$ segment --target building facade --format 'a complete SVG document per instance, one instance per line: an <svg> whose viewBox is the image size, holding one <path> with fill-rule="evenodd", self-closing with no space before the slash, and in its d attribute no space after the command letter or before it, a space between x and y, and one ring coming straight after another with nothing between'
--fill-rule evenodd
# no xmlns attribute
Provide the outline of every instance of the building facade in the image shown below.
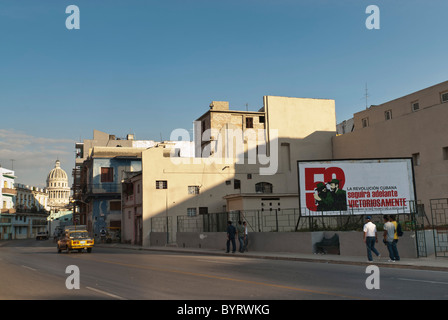
<svg viewBox="0 0 448 320"><path fill-rule="evenodd" d="M5 213L15 213L15 204L17 192L15 188L15 171L0 167L0 212Z"/></svg>
<svg viewBox="0 0 448 320"><path fill-rule="evenodd" d="M157 143L152 140L136 140L133 134L129 134L124 138L120 138L115 135L106 133L98 130L93 130L93 139L86 139L81 142L75 143L75 151L76 155L75 162L75 166L72 171L73 181L72 190L73 202L73 206L76 211L75 214L74 219L78 221L83 225L87 225L87 213L89 210L86 203L83 199L86 193L88 169L85 165L90 158L95 147L122 148L136 148L143 149L151 147Z"/></svg>
<svg viewBox="0 0 448 320"><path fill-rule="evenodd" d="M16 184L16 190L17 194L16 199L16 210L19 212L46 212L50 211L50 207L48 201L48 193L46 189L31 186L20 184Z"/></svg>
<svg viewBox="0 0 448 320"><path fill-rule="evenodd" d="M83 170L84 174L81 185L83 192L80 201L84 204L87 228L95 237L99 237L100 233L103 229L107 232L114 233L121 228L122 211L122 182L126 172L132 172L141 171L141 153L146 148L106 147L94 147L91 152L88 158L83 164Z"/></svg>
<svg viewBox="0 0 448 320"><path fill-rule="evenodd" d="M422 204L427 216L431 216L430 199L448 198L448 182L447 178L448 166L448 128L446 124L448 117L448 81L446 81L379 105L374 105L367 109L354 114L353 121L353 130L337 136L333 138L333 158L338 159L361 158L379 158L412 157L417 198Z"/></svg>
<svg viewBox="0 0 448 320"><path fill-rule="evenodd" d="M265 96L259 112L230 111L226 102L212 103L213 107L196 121L195 134L196 154L202 157L188 158L170 157L170 151L160 147L145 150L142 154L143 207L143 246L176 241L176 232L183 222L183 217L192 217L214 213L233 211L265 210L271 212L279 209L298 208L297 160L328 159L332 157L331 139L336 133L335 105L333 100ZM220 133L220 140L212 134L203 134L208 129ZM253 141L247 133L257 132ZM222 134L222 129L236 130ZM237 143L242 144L235 149Z"/></svg>
<svg viewBox="0 0 448 320"><path fill-rule="evenodd" d="M143 223L142 216L142 171L139 172L130 172L126 173L122 185L122 205L123 203L122 211L121 238L122 242L141 246L142 242Z"/></svg>

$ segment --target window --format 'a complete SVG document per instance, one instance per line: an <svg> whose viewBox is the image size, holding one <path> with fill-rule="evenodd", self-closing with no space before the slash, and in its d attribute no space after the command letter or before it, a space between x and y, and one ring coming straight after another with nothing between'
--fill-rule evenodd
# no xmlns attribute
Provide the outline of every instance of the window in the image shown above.
<svg viewBox="0 0 448 320"><path fill-rule="evenodd" d="M246 117L246 128L253 128L253 118L251 117Z"/></svg>
<svg viewBox="0 0 448 320"><path fill-rule="evenodd" d="M199 190L200 190L199 186L188 186L188 194L199 194Z"/></svg>
<svg viewBox="0 0 448 320"><path fill-rule="evenodd" d="M101 182L113 182L113 168L109 167L106 168L102 167L101 170Z"/></svg>
<svg viewBox="0 0 448 320"><path fill-rule="evenodd" d="M448 102L448 92L445 92L441 94L441 102L444 103Z"/></svg>
<svg viewBox="0 0 448 320"><path fill-rule="evenodd" d="M443 150L443 158L444 160L448 160L448 147L444 147Z"/></svg>
<svg viewBox="0 0 448 320"><path fill-rule="evenodd" d="M264 182L260 182L255 185L255 189L256 193L273 193L273 187L271 183Z"/></svg>
<svg viewBox="0 0 448 320"><path fill-rule="evenodd" d="M234 189L241 189L241 181L237 179L234 179Z"/></svg>
<svg viewBox="0 0 448 320"><path fill-rule="evenodd" d="M364 128L369 126L369 123L368 118L363 118L362 121L362 127Z"/></svg>
<svg viewBox="0 0 448 320"><path fill-rule="evenodd" d="M247 175L247 179L252 179L252 174L248 173Z"/></svg>
<svg viewBox="0 0 448 320"><path fill-rule="evenodd" d="M259 123L265 123L265 116L259 116Z"/></svg>
<svg viewBox="0 0 448 320"><path fill-rule="evenodd" d="M110 211L121 211L121 201L110 201Z"/></svg>
<svg viewBox="0 0 448 320"><path fill-rule="evenodd" d="M196 208L187 208L187 216L192 217L197 215L197 211Z"/></svg>
<svg viewBox="0 0 448 320"><path fill-rule="evenodd" d="M157 180L156 183L156 189L167 189L167 181L165 180Z"/></svg>
<svg viewBox="0 0 448 320"><path fill-rule="evenodd" d="M411 103L412 106L412 110L413 112L419 110L419 102L415 102Z"/></svg>
<svg viewBox="0 0 448 320"><path fill-rule="evenodd" d="M388 120L392 119L392 110L389 110L385 111L385 120Z"/></svg>
<svg viewBox="0 0 448 320"><path fill-rule="evenodd" d="M420 164L420 155L419 153L416 153L412 154L412 157L414 166L419 166Z"/></svg>

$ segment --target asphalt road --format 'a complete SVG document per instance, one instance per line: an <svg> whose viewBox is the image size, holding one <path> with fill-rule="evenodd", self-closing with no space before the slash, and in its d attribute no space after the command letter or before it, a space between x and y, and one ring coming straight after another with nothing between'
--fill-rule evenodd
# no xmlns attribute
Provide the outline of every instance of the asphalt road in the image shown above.
<svg viewBox="0 0 448 320"><path fill-rule="evenodd" d="M380 268L378 279L379 289L367 289L366 280L371 274L362 266L244 258L228 256L215 256L131 250L95 247L92 253L57 253L56 246L52 241L21 240L0 243L0 300L79 299L93 300L98 299L135 300L175 300L190 301L213 300L221 301L290 300L359 300L369 299L394 300L427 299L448 299L448 273L431 271L388 268ZM79 271L79 288L68 289L66 284L75 285L74 273L66 268L75 265Z"/></svg>

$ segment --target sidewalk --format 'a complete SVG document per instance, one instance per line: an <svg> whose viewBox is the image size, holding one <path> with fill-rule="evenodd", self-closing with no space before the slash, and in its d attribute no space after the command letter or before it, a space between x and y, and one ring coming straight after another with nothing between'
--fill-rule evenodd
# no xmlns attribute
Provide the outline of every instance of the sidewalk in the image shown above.
<svg viewBox="0 0 448 320"><path fill-rule="evenodd" d="M396 268L418 269L420 270L443 271L448 272L448 257L425 257L421 258L405 259L395 262L388 262L388 257L383 257L379 260L375 258L373 262L368 262L366 257L358 256L344 256L328 254L327 255L317 254L288 253L286 252L261 252L227 253L223 250L213 249L191 248L181 248L173 246L145 247L115 243L110 244L94 244L98 247L124 249L152 251L164 252L183 253L234 257L262 259L283 260L309 262L331 263L336 264L358 265L361 266L375 265L383 267Z"/></svg>

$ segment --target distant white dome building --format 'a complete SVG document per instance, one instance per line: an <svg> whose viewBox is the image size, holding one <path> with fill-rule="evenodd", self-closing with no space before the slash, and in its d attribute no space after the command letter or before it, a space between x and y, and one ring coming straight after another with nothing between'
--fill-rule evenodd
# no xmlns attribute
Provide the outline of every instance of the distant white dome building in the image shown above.
<svg viewBox="0 0 448 320"><path fill-rule="evenodd" d="M51 209L53 211L61 209L69 204L70 198L70 189L68 185L68 177L65 171L61 168L59 159L55 163L55 167L49 172L47 179L48 205Z"/></svg>

